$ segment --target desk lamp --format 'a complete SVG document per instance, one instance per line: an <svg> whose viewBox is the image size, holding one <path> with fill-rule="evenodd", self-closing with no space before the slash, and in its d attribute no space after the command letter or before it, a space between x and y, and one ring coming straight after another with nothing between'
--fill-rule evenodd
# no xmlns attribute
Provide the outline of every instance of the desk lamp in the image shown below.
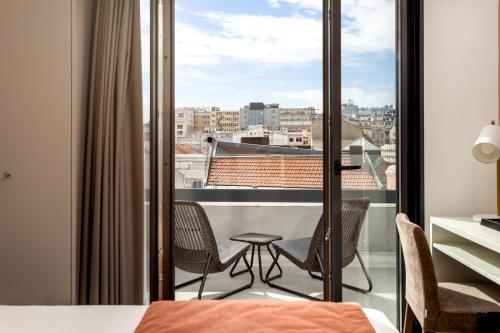
<svg viewBox="0 0 500 333"><path fill-rule="evenodd" d="M497 206L496 215L492 214L487 215L485 214L474 216L474 221L480 222L484 218L500 218L500 160L499 162L500 154L500 126L496 126L493 120L490 125L485 126L481 131L473 147L472 154L478 161L489 164L496 163L496 168Z"/></svg>

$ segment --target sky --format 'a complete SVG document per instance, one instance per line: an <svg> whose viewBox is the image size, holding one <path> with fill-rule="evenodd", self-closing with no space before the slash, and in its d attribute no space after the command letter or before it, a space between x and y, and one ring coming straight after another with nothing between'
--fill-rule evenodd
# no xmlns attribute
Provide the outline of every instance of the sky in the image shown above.
<svg viewBox="0 0 500 333"><path fill-rule="evenodd" d="M322 101L322 0L175 0L175 92L176 106L218 106L226 110L237 110L250 102L278 103L284 107L316 107L321 113ZM360 106L379 106L395 104L395 0L342 0L342 102L350 100ZM149 1L142 0L143 10ZM143 25L143 36L146 29Z"/></svg>
<svg viewBox="0 0 500 333"><path fill-rule="evenodd" d="M141 33L141 52L142 72L143 102L143 123L149 122L150 118L150 0L140 0L140 11Z"/></svg>

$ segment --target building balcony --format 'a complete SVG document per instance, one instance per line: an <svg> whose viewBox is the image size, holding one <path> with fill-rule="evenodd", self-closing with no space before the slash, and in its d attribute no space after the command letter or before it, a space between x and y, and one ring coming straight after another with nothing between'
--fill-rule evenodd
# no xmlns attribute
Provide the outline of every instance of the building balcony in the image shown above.
<svg viewBox="0 0 500 333"><path fill-rule="evenodd" d="M289 190L207 189L183 189L176 191L176 200L190 200L199 202L205 209L216 238L222 240L241 234L251 232L279 235L286 239L311 237L322 213L322 190ZM396 309L397 248L395 222L396 208L396 191L376 190L371 191L351 190L343 192L343 198L370 197L370 205L360 235L357 247L364 262L373 283L373 290L367 294L343 288L344 301L359 302L362 306L382 310L394 324L397 316ZM283 269L283 277L272 282L322 299L323 285L322 281L311 278L306 271L302 271L284 257L280 257L280 264ZM231 296L231 299L303 300L291 294L272 288L260 281L257 254L256 252L253 267L255 278L253 287ZM249 273L230 278L228 268L224 273L209 274L205 287L204 298L214 297L218 294L248 283ZM359 262L355 260L343 269L343 283L366 288L367 282ZM196 299L199 283L176 290L176 299L183 300ZM262 257L264 274L271 265L272 259L265 248L262 248ZM176 284L186 281L196 276L176 269ZM246 256L250 261L250 252Z"/></svg>

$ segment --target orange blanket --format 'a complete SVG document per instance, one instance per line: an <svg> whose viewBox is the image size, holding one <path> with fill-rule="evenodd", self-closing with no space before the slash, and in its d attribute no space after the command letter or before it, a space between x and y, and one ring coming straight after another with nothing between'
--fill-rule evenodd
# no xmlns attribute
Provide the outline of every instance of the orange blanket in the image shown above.
<svg viewBox="0 0 500 333"><path fill-rule="evenodd" d="M373 328L359 305L350 303L306 302L254 301L226 301L171 301L155 302L149 307L136 330L135 333L230 333L256 332L263 333L321 333L334 332L357 333L375 333Z"/></svg>

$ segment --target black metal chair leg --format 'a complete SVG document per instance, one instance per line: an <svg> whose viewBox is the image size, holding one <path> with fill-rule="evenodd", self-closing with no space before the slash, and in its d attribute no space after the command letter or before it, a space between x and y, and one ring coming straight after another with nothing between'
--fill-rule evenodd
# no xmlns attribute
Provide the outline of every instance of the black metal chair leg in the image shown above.
<svg viewBox="0 0 500 333"><path fill-rule="evenodd" d="M251 276L251 280L250 283L236 289L217 296L218 297L216 297L212 299L217 300L225 298L246 289L251 288L254 282L254 275L252 270L246 258L246 254L242 256L247 269Z"/></svg>
<svg viewBox="0 0 500 333"><path fill-rule="evenodd" d="M175 286L175 289L181 288L183 287L201 280L201 283L199 289L197 297L200 301L202 296L211 261L211 256L208 254L206 263L204 268L204 272L202 276ZM245 289L251 288L254 282L255 278L251 267L246 258L246 254L242 255L244 263L246 267L245 272L249 272L251 277L251 281L247 284L234 290L224 293L213 298L215 300L222 299L237 293Z"/></svg>
<svg viewBox="0 0 500 333"><path fill-rule="evenodd" d="M205 265L204 272L200 286L198 294L198 300L201 300L201 298L206 280L208 273L208 272L210 265L211 260L211 256L209 253L207 256L207 261Z"/></svg>
<svg viewBox="0 0 500 333"><path fill-rule="evenodd" d="M183 288L184 287L192 284L202 280L203 278L203 276L202 276L195 278L191 280L187 281L175 286L175 289Z"/></svg>
<svg viewBox="0 0 500 333"><path fill-rule="evenodd" d="M373 285L370 277L362 259L357 249L356 248L355 253L359 261L364 274L366 279L367 279L368 285L368 289L365 289L358 287L346 284L342 284L344 288L346 288L363 293L369 293L373 289Z"/></svg>
<svg viewBox="0 0 500 333"><path fill-rule="evenodd" d="M202 281L202 285L203 285L206 278L206 277L205 273L204 275L198 277L179 284L174 287L175 289L179 289L184 287L195 283L199 281ZM208 268L211 260L211 256L209 254L207 257L207 261L205 265L204 271L206 271Z"/></svg>
<svg viewBox="0 0 500 333"><path fill-rule="evenodd" d="M316 259L318 262L320 269L321 277L325 276L324 275L323 265L321 257L319 251L317 251L316 254Z"/></svg>
<svg viewBox="0 0 500 333"><path fill-rule="evenodd" d="M275 258L274 256L274 259L266 274L266 280L269 281L269 276L271 272L274 268L274 267L277 263L278 259L280 255L280 254L278 251Z"/></svg>
<svg viewBox="0 0 500 333"><path fill-rule="evenodd" d="M274 276L270 277L268 277L266 275L266 282L273 280L282 276L283 271L281 267L277 261L276 264L277 269L278 267L279 272L280 273ZM270 248L269 244L266 245L268 251L271 256L274 262L275 259L275 255L274 257L272 250Z"/></svg>
<svg viewBox="0 0 500 333"><path fill-rule="evenodd" d="M234 271L239 263L241 258L239 258L235 263L232 268L229 274L232 277L234 277L242 274L247 272L249 270L247 269L243 269L235 273ZM254 267L253 266L254 259L255 245L252 245L252 252L250 264L250 268Z"/></svg>
<svg viewBox="0 0 500 333"><path fill-rule="evenodd" d="M266 275L266 279L268 284L270 287L284 291L300 297L315 301L322 301L322 299L311 296L304 293L299 292L295 290L289 289L275 284L271 282L270 283L269 276L270 274L273 269L277 264L280 255L279 251L275 258Z"/></svg>
<svg viewBox="0 0 500 333"><path fill-rule="evenodd" d="M308 271L309 275L314 279L321 280L323 280L323 277L312 273L311 271Z"/></svg>
<svg viewBox="0 0 500 333"><path fill-rule="evenodd" d="M320 267L320 274L322 275L317 275L313 273L310 271L308 271L309 274L312 278L320 280L323 280L323 275L324 277L323 271L322 260L318 251L316 254L316 260L317 260Z"/></svg>
<svg viewBox="0 0 500 333"><path fill-rule="evenodd" d="M263 278L262 273L262 266L261 251L261 247L260 244L257 248L258 252L258 258L259 270L259 274L260 280L264 283L266 283L266 280Z"/></svg>

